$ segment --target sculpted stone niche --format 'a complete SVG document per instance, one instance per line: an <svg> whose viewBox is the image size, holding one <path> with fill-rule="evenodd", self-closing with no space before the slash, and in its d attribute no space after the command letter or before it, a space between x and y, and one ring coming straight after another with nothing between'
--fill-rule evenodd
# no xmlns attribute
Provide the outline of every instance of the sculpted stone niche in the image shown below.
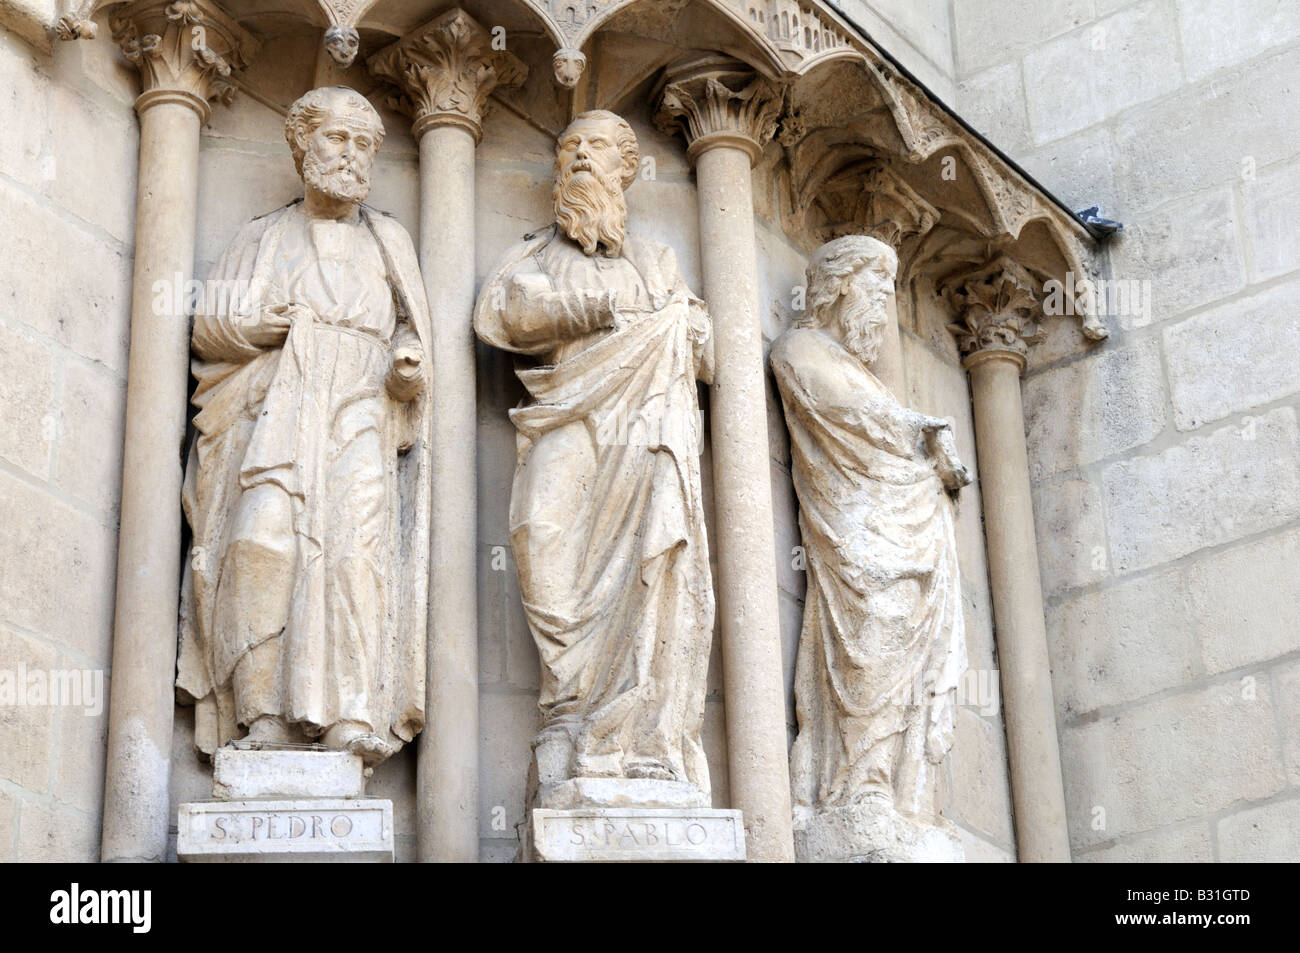
<svg viewBox="0 0 1300 953"><path fill-rule="evenodd" d="M639 157L636 136L623 118L596 110L578 116L558 139L553 194L556 223L531 235L505 255L481 292L475 315L475 332L489 344L537 361L517 371L530 400L510 413L520 442L510 510L511 540L526 614L540 654L542 727L535 740L530 802L535 808L707 808L710 802L709 772L700 738L714 609L700 482L701 438L696 382L711 377L711 326L703 304L688 288L670 248L628 233L624 192L636 179Z"/></svg>
<svg viewBox="0 0 1300 953"><path fill-rule="evenodd" d="M808 266L808 311L774 344L771 359L789 427L794 478L809 579L795 684L799 731L791 756L796 848L800 861L961 861L963 852L952 825L937 814L935 777L953 739L956 689L966 663L952 497L972 479L957 455L950 423L905 408L871 372L884 335L897 266L894 248L867 236L845 236L820 248Z"/></svg>
<svg viewBox="0 0 1300 953"><path fill-rule="evenodd" d="M376 765L415 737L423 726L429 506L429 390L424 367L431 337L426 298L410 236L394 219L363 206L384 128L368 100L349 88L331 87L309 91L289 109L285 134L305 187L305 198L247 223L227 249L209 281L207 299L196 315L192 342L197 434L189 455L182 503L194 537L184 583L177 688L180 699L196 704L195 745L207 756L234 739L262 746L315 743Z"/></svg>

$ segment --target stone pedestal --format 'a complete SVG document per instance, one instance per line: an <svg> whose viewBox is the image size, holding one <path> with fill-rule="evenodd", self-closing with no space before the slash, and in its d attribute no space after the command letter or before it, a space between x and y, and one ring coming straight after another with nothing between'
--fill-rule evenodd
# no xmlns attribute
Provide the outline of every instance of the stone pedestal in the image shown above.
<svg viewBox="0 0 1300 953"><path fill-rule="evenodd" d="M585 808L573 810L534 809L531 813L526 847L531 861L545 863L568 862L742 862L746 860L745 835L741 811L702 808Z"/></svg>
<svg viewBox="0 0 1300 953"><path fill-rule="evenodd" d="M361 757L346 752L272 749L250 750L229 747L218 750L214 757L213 800L179 805L177 852L180 862L392 862L394 847L392 804L389 800L364 797L365 773Z"/></svg>
<svg viewBox="0 0 1300 953"><path fill-rule="evenodd" d="M870 802L816 813L795 821L794 840L798 862L810 863L838 863L853 862L886 863L965 863L964 850L954 825L941 818L934 823L925 823L899 814L890 807Z"/></svg>

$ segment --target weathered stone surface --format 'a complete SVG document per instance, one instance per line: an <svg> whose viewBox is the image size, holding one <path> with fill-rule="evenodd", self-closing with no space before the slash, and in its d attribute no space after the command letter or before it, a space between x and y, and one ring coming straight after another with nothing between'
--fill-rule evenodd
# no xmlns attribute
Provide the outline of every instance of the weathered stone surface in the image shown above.
<svg viewBox="0 0 1300 953"><path fill-rule="evenodd" d="M1200 638L1201 654L1205 671L1212 674L1267 660L1300 650L1300 606L1294 596L1295 570L1300 563L1300 532L1293 530L1197 559L1186 570L1190 605Z"/></svg>
<svg viewBox="0 0 1300 953"><path fill-rule="evenodd" d="M1296 317L1295 301L1300 288L1299 279L1248 298L1236 300L1164 330L1164 338L1176 426L1181 430L1192 430L1231 414L1279 399L1295 391L1300 381L1300 319Z"/></svg>
<svg viewBox="0 0 1300 953"><path fill-rule="evenodd" d="M1262 169L1292 155L1293 143L1300 139L1300 111L1289 108L1290 100L1277 91L1295 88L1300 81L1300 46L1252 61L1211 82L1187 87L1150 105L1128 111L1116 120L1116 143L1126 170L1120 184L1128 218L1178 197L1239 180L1248 169ZM1214 135L1205 135L1207 129L1215 130Z"/></svg>
<svg viewBox="0 0 1300 953"><path fill-rule="evenodd" d="M951 762L951 805L946 814L961 825L978 831L1006 850L1013 844L1012 807L1006 767L1006 739L1001 723L982 718L972 709L964 707L958 709L955 741Z"/></svg>
<svg viewBox="0 0 1300 953"><path fill-rule="evenodd" d="M343 751L247 750L223 746L213 754L212 796L218 800L339 798L362 797L365 792L364 764L359 756Z"/></svg>
<svg viewBox="0 0 1300 953"><path fill-rule="evenodd" d="M1219 820L1215 827L1220 861L1227 863L1293 863L1300 854L1300 798L1293 798L1270 804L1248 808Z"/></svg>
<svg viewBox="0 0 1300 953"><path fill-rule="evenodd" d="M1055 141L1018 157L1020 164L1046 188L1072 208L1077 209L1099 206L1103 217L1119 216L1126 217L1119 201L1115 174L1119 164L1112 130L1104 127L1090 129Z"/></svg>
<svg viewBox="0 0 1300 953"><path fill-rule="evenodd" d="M482 694L480 704L480 743L479 822L481 838L508 839L513 844L518 844L516 831L525 821L525 794L527 766L531 753L531 743L538 725L537 695L530 693L497 694L493 692Z"/></svg>
<svg viewBox="0 0 1300 953"><path fill-rule="evenodd" d="M392 862L394 843L391 801L367 798L302 798L298 799L218 801L182 804L179 808L177 854L181 862Z"/></svg>
<svg viewBox="0 0 1300 953"><path fill-rule="evenodd" d="M0 0L0 26L15 33L38 49L49 50L51 43L50 34L59 11L55 0Z"/></svg>
<svg viewBox="0 0 1300 953"><path fill-rule="evenodd" d="M0 428L0 458L42 479L48 475L51 450L58 428L58 419L53 413L54 365L50 347L19 328L0 325L0 405L5 408L4 426Z"/></svg>
<svg viewBox="0 0 1300 953"><path fill-rule="evenodd" d="M102 787L104 776L108 726L108 695L110 687L106 676L101 683L95 707L64 706L58 710L58 747L50 749L46 757L56 765L52 788L60 801L95 817L99 816L102 805ZM65 661L60 664L65 667L70 663Z"/></svg>
<svg viewBox="0 0 1300 953"><path fill-rule="evenodd" d="M1199 308L1239 291L1246 285L1245 259L1238 242L1235 212L1231 193L1227 188L1165 207L1154 213L1135 216L1109 246L1112 267L1111 280L1116 283L1116 294L1126 291L1142 306L1125 308L1123 299L1117 299L1113 322L1121 328L1132 329L1169 320L1192 308Z"/></svg>
<svg viewBox="0 0 1300 953"><path fill-rule="evenodd" d="M27 799L22 805L16 859L19 863L83 863L96 860L99 854L100 824L98 816L52 804L47 806Z"/></svg>
<svg viewBox="0 0 1300 953"><path fill-rule="evenodd" d="M1244 427L1230 426L1161 451L1109 465L1103 473L1111 551L1117 573L1158 565L1194 551L1286 523L1300 515L1300 458L1297 451L1296 413L1292 408L1277 408Z"/></svg>
<svg viewBox="0 0 1300 953"><path fill-rule="evenodd" d="M960 827L958 832L965 856L965 863L970 864L981 863L1015 863L1015 853L992 844L984 838L976 835Z"/></svg>
<svg viewBox="0 0 1300 953"><path fill-rule="evenodd" d="M1149 834L1126 837L1111 846L1075 853L1073 860L1079 863L1209 863L1214 860L1209 822L1200 822L1174 830L1163 830Z"/></svg>
<svg viewBox="0 0 1300 953"><path fill-rule="evenodd" d="M1066 728L1062 734L1062 759L1073 843L1080 847L1214 813L1242 799L1260 799L1273 795L1285 786L1270 690L1262 680L1249 687L1233 680L1147 703L1092 723Z"/></svg>
<svg viewBox="0 0 1300 953"><path fill-rule="evenodd" d="M1245 217L1253 258L1253 279L1262 281L1300 269L1300 242L1295 241L1295 223L1300 217L1300 162L1291 162L1245 182L1242 186L1245 208Z"/></svg>
<svg viewBox="0 0 1300 953"><path fill-rule="evenodd" d="M564 811L591 809L608 810L619 810L643 807L678 810L709 807L709 796L687 783L644 779L616 778L573 778L568 780L543 786L536 799L537 806L542 809Z"/></svg>
<svg viewBox="0 0 1300 953"><path fill-rule="evenodd" d="M958 101L963 118L1010 155L1020 155L1029 151L1033 144L1028 122L1019 60L1005 63L968 77L958 84Z"/></svg>
<svg viewBox="0 0 1300 953"><path fill-rule="evenodd" d="M1109 347L1087 358L1027 378L1023 390L1031 479L1036 481L1148 443L1165 428L1166 402L1159 348L1155 342L1149 341L1125 347Z"/></svg>
<svg viewBox="0 0 1300 953"><path fill-rule="evenodd" d="M45 633L102 665L107 664L112 614L116 549L114 533L103 524L50 495L5 474L0 474L0 524L7 530L0 534L0 566L4 567L5 586L0 587L0 618L29 630Z"/></svg>
<svg viewBox="0 0 1300 953"><path fill-rule="evenodd" d="M1049 596L1058 591L1097 582L1110 574L1110 565L1100 493L1096 485L1086 478L1070 478L1063 481L1037 487L1034 492L1034 513L1040 569L1044 595Z"/></svg>
<svg viewBox="0 0 1300 953"><path fill-rule="evenodd" d="M136 171L138 147L138 124L131 108L125 104L105 100L104 96L89 97L63 83L53 83L46 118L49 137L42 170L44 191L50 198L72 214L91 223L121 242L130 243L133 237L136 202Z"/></svg>
<svg viewBox="0 0 1300 953"><path fill-rule="evenodd" d="M48 206L20 193L12 184L0 180L0 247L6 248L6 270L10 300L22 304L9 312L17 319L59 343L120 373L124 373L130 296L130 256L124 249L70 222ZM76 267L61 268L59 281L46 280L53 263L76 263Z"/></svg>
<svg viewBox="0 0 1300 953"><path fill-rule="evenodd" d="M1239 0L1226 4L1212 0L1177 0L1178 25L1183 49L1182 65L1188 81L1193 82L1219 69L1251 59L1272 47L1284 45L1300 35L1300 6L1273 0Z"/></svg>
<svg viewBox="0 0 1300 953"><path fill-rule="evenodd" d="M531 836L535 860L542 862L645 862L649 861L702 862L743 861L746 857L744 827L740 811L707 809L631 809L609 808L560 811L540 809L531 811Z"/></svg>
<svg viewBox="0 0 1300 953"><path fill-rule="evenodd" d="M1189 604L1191 597L1179 569L1113 585L1096 591L1082 593L1047 609L1049 647L1058 720L1065 721L1105 706L1115 705L1182 684L1200 674L1196 617Z"/></svg>
<svg viewBox="0 0 1300 953"><path fill-rule="evenodd" d="M42 794L49 789L49 762L57 754L53 747L55 718L50 707L25 703L28 673L42 677L58 666L58 654L48 646L4 627L0 627L0 688L13 695L0 702L0 750L6 754L0 761L0 778Z"/></svg>
<svg viewBox="0 0 1300 953"><path fill-rule="evenodd" d="M921 822L889 810L883 810L870 799L864 802L818 813L806 819L797 819L795 830L796 855L802 863L833 863L856 862L879 863L962 863L964 859L962 841L955 826L942 817L932 822Z"/></svg>
<svg viewBox="0 0 1300 953"><path fill-rule="evenodd" d="M3 845L8 857L18 822L18 800L6 790L0 789L0 845Z"/></svg>
<svg viewBox="0 0 1300 953"><path fill-rule="evenodd" d="M1158 0L1148 0L1091 24L1088 28L1049 42L1025 54L1024 72L1036 80L1027 90L1029 116L1038 144L1049 142L1093 125L1133 105L1170 93L1179 85L1179 77L1173 69L1153 69L1151 64L1176 62L1177 41L1175 25L1169 19L1166 5ZM1000 32L1015 24L1015 19L988 18Z"/></svg>
<svg viewBox="0 0 1300 953"><path fill-rule="evenodd" d="M89 366L79 361L68 361L64 366L61 398L58 414L57 484L111 519L116 518L122 479L122 442L119 438L125 424L125 382L96 366Z"/></svg>
<svg viewBox="0 0 1300 953"><path fill-rule="evenodd" d="M1274 668L1270 674L1275 693L1279 728L1283 739L1282 743L1288 779L1293 786L1300 786L1300 733L1295 731L1295 726L1300 724L1300 661L1293 661Z"/></svg>
<svg viewBox="0 0 1300 953"><path fill-rule="evenodd" d="M1042 45L1048 40L1086 23L1093 15L1093 0L1013 0L991 9L987 4L954 4L955 36L958 66L963 73L1013 57Z"/></svg>

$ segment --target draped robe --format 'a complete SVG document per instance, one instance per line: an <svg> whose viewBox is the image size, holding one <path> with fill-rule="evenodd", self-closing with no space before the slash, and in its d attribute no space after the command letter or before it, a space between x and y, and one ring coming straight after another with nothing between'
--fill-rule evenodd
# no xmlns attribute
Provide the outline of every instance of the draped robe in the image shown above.
<svg viewBox="0 0 1300 953"><path fill-rule="evenodd" d="M510 532L525 612L540 655L542 728L534 747L559 737L570 747L568 777L647 777L691 783L707 796L710 781L700 738L714 605L700 486L701 431L695 380L708 376L711 350L703 304L688 291L670 248L629 237L619 258L590 257L553 227L528 239L508 253L481 293L474 322L479 337L498 347L545 361L517 372L531 400L510 413L518 433L518 456L510 509ZM539 299L521 301L509 291L512 275L543 275L550 290ZM618 330L598 326L600 302L615 289L622 322Z"/></svg>
<svg viewBox="0 0 1300 953"><path fill-rule="evenodd" d="M248 223L227 248L208 282L222 291L197 312L193 336L196 434L187 461L183 506L194 537L183 583L177 687L179 699L196 704L195 748L210 754L262 714L278 715L313 737L344 721L362 724L395 751L423 727L429 507L429 387L411 403L392 400L384 387L394 346L417 343L430 356L429 316L414 248L399 222L364 207L358 222L311 221L298 202ZM282 347L257 348L241 332L249 316L290 301L311 309L295 318ZM287 520L252 520L253 530L237 528L253 492L285 508Z"/></svg>
<svg viewBox="0 0 1300 953"><path fill-rule="evenodd" d="M924 438L912 417L859 359L823 330L795 328L777 340L771 358L791 437L792 466L808 572L804 622L797 658L795 688L799 730L792 754L792 786L797 813L851 806L874 792L891 800L900 814L927 814L925 797L934 790L929 766L938 764L952 746L955 690L967 663L952 505L924 447Z"/></svg>

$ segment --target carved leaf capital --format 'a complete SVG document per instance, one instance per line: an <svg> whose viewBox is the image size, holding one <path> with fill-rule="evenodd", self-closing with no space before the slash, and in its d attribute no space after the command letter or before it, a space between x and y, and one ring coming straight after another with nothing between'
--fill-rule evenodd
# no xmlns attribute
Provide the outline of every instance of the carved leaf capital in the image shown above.
<svg viewBox="0 0 1300 953"><path fill-rule="evenodd" d="M733 140L750 152L752 160L756 161L764 146L776 133L783 100L781 89L739 62L710 58L669 73L656 101L655 125L669 136L681 131L694 155L706 139L726 137Z"/></svg>
<svg viewBox="0 0 1300 953"><path fill-rule="evenodd" d="M494 49L492 35L463 11L455 8L369 59L369 68L373 74L394 84L400 90L394 105L414 118L417 136L432 125L451 124L466 126L479 138L490 95L497 88L518 85L526 78L528 69L520 60L505 50Z"/></svg>
<svg viewBox="0 0 1300 953"><path fill-rule="evenodd" d="M1003 255L981 268L953 276L944 282L944 294L961 320L947 327L957 338L958 346L963 355L992 350L1011 351L1023 357L1028 356L1028 346L1042 337L1038 319L1042 312L1037 281L1023 268Z"/></svg>

